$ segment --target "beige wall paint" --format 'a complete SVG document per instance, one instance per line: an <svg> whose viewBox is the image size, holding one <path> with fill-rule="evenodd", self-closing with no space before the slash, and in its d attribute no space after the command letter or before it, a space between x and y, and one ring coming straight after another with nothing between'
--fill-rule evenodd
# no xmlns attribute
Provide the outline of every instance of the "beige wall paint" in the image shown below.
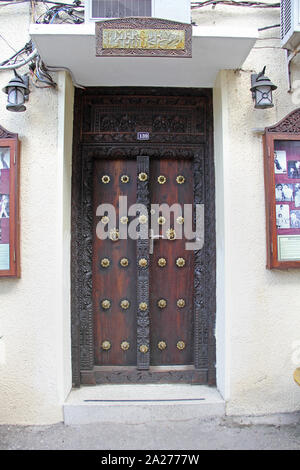
<svg viewBox="0 0 300 470"><path fill-rule="evenodd" d="M227 413L232 414L257 414L295 410L300 408L300 389L293 384L292 373L297 364L292 363L293 342L300 339L299 292L300 271L276 272L266 271L262 138L251 130L273 124L300 105L293 103L293 95L287 93L285 54L279 47L277 28L263 33L243 66L241 72L223 71L218 76L214 91L216 182L217 224L217 349L218 385L227 402ZM22 277L18 280L0 280L0 423L38 424L56 422L62 419L62 403L71 386L70 333L70 278L69 274L70 252L70 198L73 88L69 78L63 73L53 75L58 83L58 90L40 90L32 87L26 113L11 113L5 110L6 96L0 92L0 124L18 134L22 144L21 159L21 235ZM271 11L243 8L218 7L194 13L195 22L208 26L221 25L234 27L236 23L260 27L278 23L278 10ZM1 22L0 33L18 50L28 39L28 20L29 6L25 5L1 7ZM275 107L271 110L254 110L249 89L251 71L259 71L267 64L267 74L278 87L274 94ZM12 51L0 37L0 61L11 55ZM0 72L0 87L4 87L12 76L12 72ZM300 78L299 61L293 67L293 80Z"/></svg>
<svg viewBox="0 0 300 470"><path fill-rule="evenodd" d="M58 90L32 88L25 113L11 113L5 109L6 95L0 92L0 124L10 131L18 133L21 144L21 198L20 202L21 222L21 279L0 280L0 404L0 423L50 423L62 420L62 403L71 386L70 333L69 299L70 293L69 257L70 227L70 183L72 124L72 86L63 72L53 77L58 81ZM1 7L1 34L17 49L21 48L28 39L28 5L16 7ZM1 39L1 60L10 56L13 52ZM0 72L0 89L12 78L12 72ZM19 72L26 73L28 67L23 67Z"/></svg>
<svg viewBox="0 0 300 470"><path fill-rule="evenodd" d="M265 414L298 410L300 406L300 389L295 384L292 377L293 370L298 366L295 345L300 339L300 299L297 293L300 281L300 270L282 271L266 270L266 244L262 136L252 130L274 124L300 105L297 101L297 90L288 94L286 54L280 47L279 34L279 28L259 33L260 37L239 72L225 71L219 73L214 91L217 230L217 351L218 385L227 402L227 414ZM219 22L233 26L237 20L240 26L247 16L246 22L262 27L279 23L279 12L241 8L228 9L217 6L217 11L199 15L199 22L209 22L213 25ZM274 94L274 109L255 110L249 89L251 73L260 71L267 64L267 74L278 87ZM292 65L292 83L299 78L299 59Z"/></svg>

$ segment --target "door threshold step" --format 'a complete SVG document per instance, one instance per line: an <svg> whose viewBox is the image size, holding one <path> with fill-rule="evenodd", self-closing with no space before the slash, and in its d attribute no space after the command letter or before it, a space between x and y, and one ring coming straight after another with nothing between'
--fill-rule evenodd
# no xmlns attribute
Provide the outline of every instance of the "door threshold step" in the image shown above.
<svg viewBox="0 0 300 470"><path fill-rule="evenodd" d="M150 384L152 385L107 385L87 386L72 390L63 406L64 412L64 422L68 425L87 424L101 422L110 422L126 424L137 424L154 421L176 421L206 417L225 416L225 402L216 388L200 385Z"/></svg>

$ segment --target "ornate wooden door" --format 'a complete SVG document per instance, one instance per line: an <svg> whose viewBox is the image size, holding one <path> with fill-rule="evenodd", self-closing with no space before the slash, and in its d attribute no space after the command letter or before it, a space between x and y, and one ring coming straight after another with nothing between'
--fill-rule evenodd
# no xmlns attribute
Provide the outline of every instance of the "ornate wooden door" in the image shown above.
<svg viewBox="0 0 300 470"><path fill-rule="evenodd" d="M114 160L109 162L101 159L95 162L93 186L94 196L93 265L93 295L95 364L101 366L135 366L140 370L148 370L150 366L189 365L193 363L193 317L194 253L185 249L186 238L179 236L184 224L183 204L193 205L193 180L192 161L175 159L154 160L149 166L149 157L141 156L133 160L126 161ZM128 226L132 218L119 214L119 196L126 196L128 206L137 203L145 205L145 214L139 215L137 229L144 226L150 235L148 239L132 239L128 236L122 240L120 236L121 224ZM117 226L114 222L109 231L104 229L110 222L109 215L105 210L97 217L97 208L101 204L110 204L115 209ZM178 203L177 212L173 210L169 228L165 230L166 217L157 209L152 208L162 204L174 205ZM97 237L97 224L103 224L103 232L108 238L102 239ZM155 227L150 224L151 219L156 222Z"/></svg>
<svg viewBox="0 0 300 470"><path fill-rule="evenodd" d="M182 382L215 384L215 344L214 340L215 296L214 174L211 147L211 98L209 92L178 92L180 96L162 96L161 91L145 90L143 94L127 95L128 89L120 95L93 89L78 93L77 102L81 126L75 134L73 169L72 299L73 359L74 384L149 382L154 383ZM185 226L184 211L178 210L186 204L203 204L205 209L204 248L195 251L186 249L186 238L178 236ZM133 220L138 220L138 231L147 226L148 237L135 239L121 236L122 226L128 228ZM146 212L133 215L120 213L120 196L127 196L127 205L144 204ZM156 205L178 205L175 212L171 212L170 227L165 227L165 218ZM97 210L103 204L111 204L116 210L116 224L110 225L109 214ZM149 131L151 142L136 142L137 131ZM108 238L102 239L97 234L99 228L108 229Z"/></svg>

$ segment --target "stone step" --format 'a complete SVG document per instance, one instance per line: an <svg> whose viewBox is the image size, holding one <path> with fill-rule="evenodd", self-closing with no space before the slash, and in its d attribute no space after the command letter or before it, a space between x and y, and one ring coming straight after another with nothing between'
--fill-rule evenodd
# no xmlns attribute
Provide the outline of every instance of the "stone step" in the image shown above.
<svg viewBox="0 0 300 470"><path fill-rule="evenodd" d="M128 424L138 424L153 421L177 421L207 417L225 416L225 402L216 388L199 385L160 385L150 385L107 385L87 386L72 390L64 404L64 421L66 425L86 424L100 422L110 422Z"/></svg>

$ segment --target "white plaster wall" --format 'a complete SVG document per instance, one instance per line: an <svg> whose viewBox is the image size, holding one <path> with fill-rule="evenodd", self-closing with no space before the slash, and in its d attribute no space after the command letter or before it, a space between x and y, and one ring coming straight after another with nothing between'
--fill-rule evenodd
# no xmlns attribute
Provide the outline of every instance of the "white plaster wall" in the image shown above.
<svg viewBox="0 0 300 470"><path fill-rule="evenodd" d="M292 94L288 93L286 58L285 52L280 47L279 36L279 28L261 32L260 37L239 72L227 71L220 72L215 85L214 94L217 229L217 369L218 387L227 401L227 414L264 414L300 410L300 389L295 384L292 377L293 370L298 366L295 345L300 339L300 300L299 295L300 271L294 270L280 272L266 270L266 244L262 136L253 132L253 128L262 128L276 123L289 112L300 106L297 96L297 90ZM279 9L270 11L235 7L218 7L214 9L201 9L194 17L197 24L216 26L221 24L234 28L234 24L262 27L279 23ZM275 108L266 110L255 110L249 89L251 73L260 71L267 64L267 74L278 87L274 94ZM299 79L299 60L292 65L292 81Z"/></svg>
<svg viewBox="0 0 300 470"><path fill-rule="evenodd" d="M293 342L300 340L299 291L300 271L278 272L266 270L263 165L261 136L252 132L253 128L264 127L275 123L290 111L300 105L292 102L293 95L287 93L285 54L280 48L277 29L262 33L240 72L224 71L219 74L214 91L217 226L217 365L218 386L227 401L227 413L232 414L260 414L300 409L300 389L293 383L292 372L298 364L292 362ZM0 279L0 423L51 423L62 419L61 405L71 386L70 333L69 301L70 289L69 261L70 223L70 192L73 88L68 77L61 73L54 76L58 83L58 90L39 90L32 87L26 113L15 114L5 110L6 96L0 92L0 124L19 135L22 144L21 159L21 233L22 277L18 280ZM218 7L201 10L193 14L197 24L212 27L222 25L234 28L235 24L259 27L279 23L278 10L271 11L243 8ZM28 4L18 6L1 7L0 33L18 50L28 39ZM251 71L259 71L267 64L267 74L279 87L274 94L275 106L273 110L254 110L249 90ZM0 61L9 56L12 51L0 37ZM0 87L4 87L12 76L12 72L0 72ZM300 78L299 61L293 65L293 80Z"/></svg>
<svg viewBox="0 0 300 470"><path fill-rule="evenodd" d="M71 379L69 307L70 286L69 263L70 219L70 180L71 154L70 150L72 122L72 87L63 73L53 77L58 83L58 90L36 88L32 86L26 113L14 113L5 110L6 95L0 92L0 124L10 131L18 133L21 144L21 198L20 202L21 222L21 279L0 279L0 423L37 424L56 422L62 420L61 405L71 386ZM28 31L29 5L1 7L0 33L15 49L19 49L29 40ZM0 37L0 62L14 53ZM0 88L6 85L13 73L0 71ZM66 129L66 141L61 140L64 125ZM19 71L24 74L28 69L24 67ZM64 119L67 112L68 120Z"/></svg>

